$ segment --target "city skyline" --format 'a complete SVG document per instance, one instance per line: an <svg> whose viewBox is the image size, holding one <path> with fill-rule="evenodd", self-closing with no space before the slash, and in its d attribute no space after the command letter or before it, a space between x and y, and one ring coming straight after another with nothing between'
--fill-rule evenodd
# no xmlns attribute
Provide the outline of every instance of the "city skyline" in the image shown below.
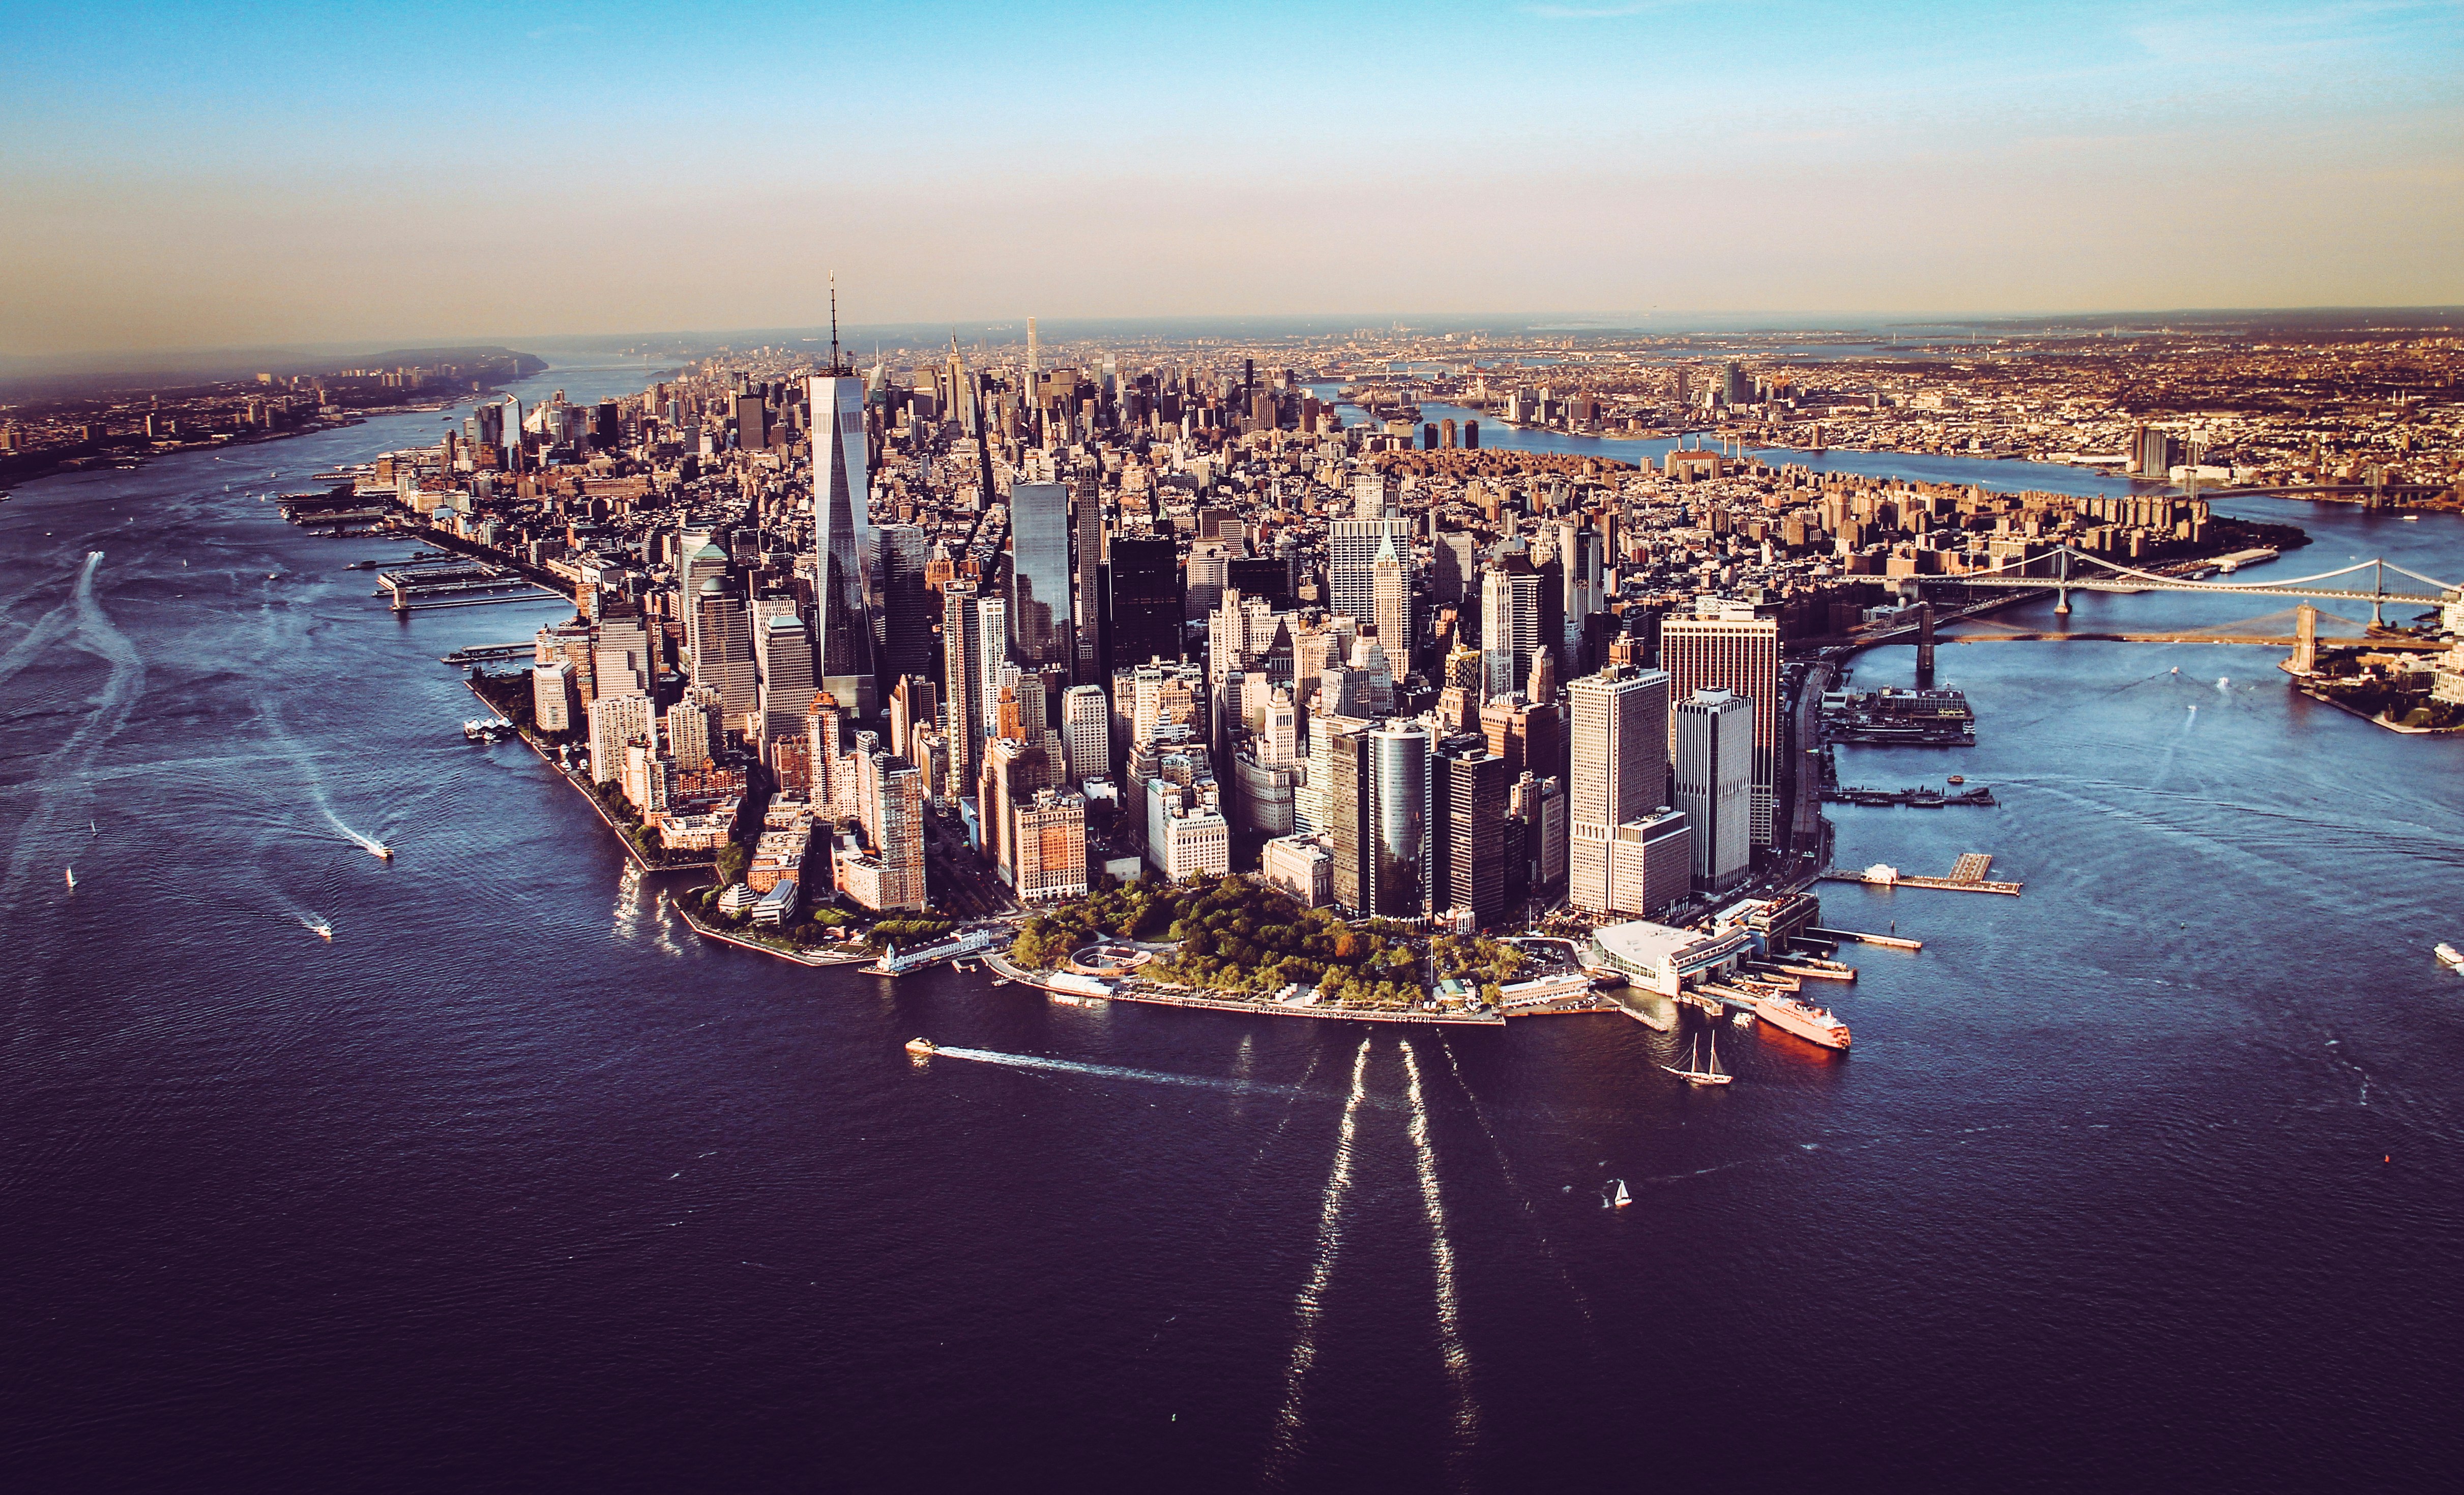
<svg viewBox="0 0 2464 1495"><path fill-rule="evenodd" d="M1450 316L1532 303L1658 319L1750 307L1776 316L2079 312L2127 307L2434 304L2464 299L2463 99L2455 6L2240 4L2068 7L2058 15L1919 5L1843 16L1818 6L1736 15L1710 6L1500 5L1269 11L1228 33L1192 17L1098 6L1057 16L958 5L922 25L845 10L743 24L714 9L604 7L579 21L436 7L414 15L227 14L110 5L26 16L12 36L24 81L0 107L1 275L24 289L0 315L0 357L350 341L579 336L628 329L820 325L825 271L862 288L867 322L1331 314L1350 307ZM407 57L458 35L450 97ZM2293 231L2367 200L2367 233ZM824 163L796 143L818 131L851 142Z"/></svg>

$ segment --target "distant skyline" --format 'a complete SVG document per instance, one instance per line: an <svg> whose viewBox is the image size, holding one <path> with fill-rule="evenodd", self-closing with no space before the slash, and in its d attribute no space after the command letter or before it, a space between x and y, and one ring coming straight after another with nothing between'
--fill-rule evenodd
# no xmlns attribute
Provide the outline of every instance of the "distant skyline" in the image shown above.
<svg viewBox="0 0 2464 1495"><path fill-rule="evenodd" d="M1769 318L2083 312L2123 308L2451 304L2464 300L2464 13L2458 3L1728 6L1679 3L1247 6L1234 18L1158 7L932 5L766 11L683 4L567 9L80 6L12 16L0 141L0 359L274 344L539 341L645 329L781 328L821 324L832 270L854 323L1322 316L1380 307L1448 317L1550 305L1677 320L1724 309Z"/></svg>

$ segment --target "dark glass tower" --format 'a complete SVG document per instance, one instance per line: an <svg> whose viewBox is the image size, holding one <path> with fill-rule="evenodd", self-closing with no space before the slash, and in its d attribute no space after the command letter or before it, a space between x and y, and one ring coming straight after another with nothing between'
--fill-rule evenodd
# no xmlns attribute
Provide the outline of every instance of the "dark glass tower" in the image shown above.
<svg viewBox="0 0 2464 1495"><path fill-rule="evenodd" d="M1116 534L1111 542L1109 620L1113 668L1140 665L1156 656L1173 662L1182 658L1183 582L1175 540L1167 537L1136 537Z"/></svg>

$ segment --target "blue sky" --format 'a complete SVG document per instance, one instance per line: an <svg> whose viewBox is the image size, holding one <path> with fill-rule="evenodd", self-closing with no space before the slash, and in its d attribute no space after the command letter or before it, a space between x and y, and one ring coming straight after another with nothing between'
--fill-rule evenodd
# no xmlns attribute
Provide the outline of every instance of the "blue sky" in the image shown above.
<svg viewBox="0 0 2464 1495"><path fill-rule="evenodd" d="M1282 313L1758 310L1912 312L2464 301L2464 8L2457 4L1815 5L1560 3L1182 7L1089 5L66 6L16 9L0 63L0 354L293 341L781 325L814 320L830 269L861 320Z"/></svg>

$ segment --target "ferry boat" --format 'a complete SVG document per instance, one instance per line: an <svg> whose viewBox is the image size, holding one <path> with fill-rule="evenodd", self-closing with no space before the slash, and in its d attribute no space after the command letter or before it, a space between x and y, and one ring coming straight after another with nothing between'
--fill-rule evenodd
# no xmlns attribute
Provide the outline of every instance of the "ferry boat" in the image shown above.
<svg viewBox="0 0 2464 1495"><path fill-rule="evenodd" d="M1757 994L1753 999L1753 1009L1760 1019L1787 1032L1822 1046L1844 1051L1851 1047L1852 1036L1847 1025L1827 1010L1787 996Z"/></svg>
<svg viewBox="0 0 2464 1495"><path fill-rule="evenodd" d="M909 1040L904 1047L909 1054L920 1057L927 1057L937 1052L937 1046L927 1038L918 1037Z"/></svg>
<svg viewBox="0 0 2464 1495"><path fill-rule="evenodd" d="M2442 965L2452 970L2464 971L2464 954L2446 942L2441 942L2434 947L2433 954Z"/></svg>

